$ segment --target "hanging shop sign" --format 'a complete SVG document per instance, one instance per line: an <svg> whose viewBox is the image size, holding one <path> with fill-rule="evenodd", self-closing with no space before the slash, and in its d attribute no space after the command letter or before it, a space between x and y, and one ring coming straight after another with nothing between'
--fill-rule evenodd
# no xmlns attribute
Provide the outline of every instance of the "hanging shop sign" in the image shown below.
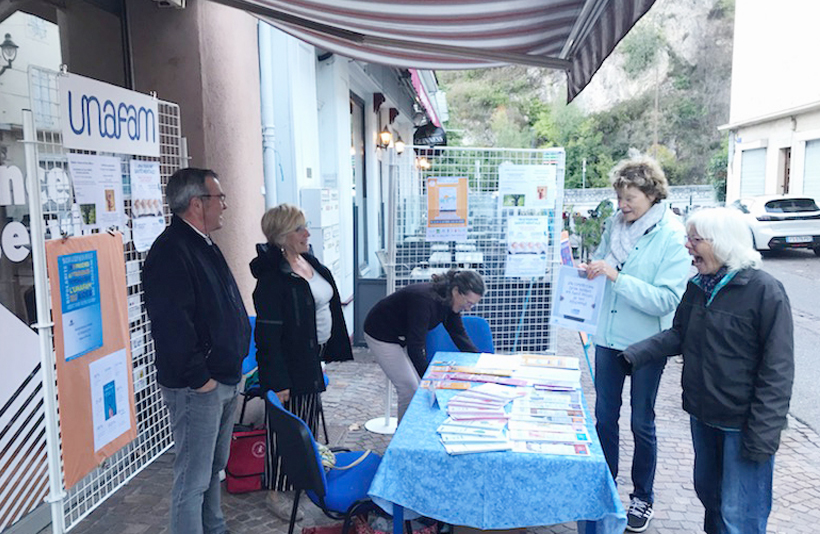
<svg viewBox="0 0 820 534"><path fill-rule="evenodd" d="M158 101L153 97L73 74L59 76L60 101L63 107L61 118L62 141L64 148L160 157L158 122Z"/></svg>

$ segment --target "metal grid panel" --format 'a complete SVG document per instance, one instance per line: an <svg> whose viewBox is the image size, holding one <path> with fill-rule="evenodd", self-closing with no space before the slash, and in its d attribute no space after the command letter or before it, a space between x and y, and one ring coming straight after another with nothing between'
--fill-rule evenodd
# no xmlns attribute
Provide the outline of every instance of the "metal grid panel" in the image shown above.
<svg viewBox="0 0 820 534"><path fill-rule="evenodd" d="M552 297L550 272L556 261L561 229L561 209L563 197L564 149L539 150L479 148L443 148L409 147L403 155L393 155L391 167L392 201L394 216L393 238L388 245L388 291L413 283L430 280L431 274L453 268L471 268L481 273L487 287L486 295L470 313L485 318L490 326L497 351L511 351L554 352L555 341L549 319ZM469 205L467 242L430 243L425 238L427 219L427 179L433 177L467 177L469 185L468 201ZM548 268L542 277L530 279L504 277L507 258L507 224L510 216L546 216L549 222ZM506 162L518 165L555 165L557 188L555 202L547 208L527 209L520 207L500 207L499 202L499 165ZM419 165L421 158L425 158L430 167Z"/></svg>
<svg viewBox="0 0 820 534"><path fill-rule="evenodd" d="M180 167L183 160L181 140L180 109L176 104L159 101L160 158L109 154L121 158L124 205L129 227L124 229L124 254L129 312L129 325L135 388L135 402L137 438L117 452L66 492L63 499L63 506L66 530L70 530L96 507L172 445L172 436L167 414L155 377L154 357L155 349L150 333L150 324L144 304L140 274L146 253L137 252L130 237L131 196L130 179L130 160L159 161L163 192L170 176ZM67 156L69 152L63 148L59 131L60 113L58 82L59 73L31 68L29 77L37 137L37 154L39 166L46 171L57 168L67 171ZM61 233L78 235L77 213L72 214L71 208L73 196L68 188L64 193L65 202L54 202L55 191L48 191L48 184L41 182L43 199L43 214L47 228L46 238L56 238ZM166 221L170 220L170 210L164 205Z"/></svg>

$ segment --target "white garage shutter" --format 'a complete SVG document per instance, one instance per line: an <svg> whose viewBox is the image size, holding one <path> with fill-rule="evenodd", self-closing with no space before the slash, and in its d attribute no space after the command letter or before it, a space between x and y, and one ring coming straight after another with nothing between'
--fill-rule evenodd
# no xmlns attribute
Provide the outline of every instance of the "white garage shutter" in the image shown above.
<svg viewBox="0 0 820 534"><path fill-rule="evenodd" d="M742 152L741 165L740 197L763 195L765 192L765 170L766 148L760 148L758 149L745 150Z"/></svg>
<svg viewBox="0 0 820 534"><path fill-rule="evenodd" d="M820 139L806 141L805 154L803 192L804 195L812 197L817 201L820 201Z"/></svg>

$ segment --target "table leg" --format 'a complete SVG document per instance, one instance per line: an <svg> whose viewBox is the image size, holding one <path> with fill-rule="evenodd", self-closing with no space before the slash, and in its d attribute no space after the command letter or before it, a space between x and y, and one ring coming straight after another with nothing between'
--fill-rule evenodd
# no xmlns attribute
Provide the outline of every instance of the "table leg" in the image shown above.
<svg viewBox="0 0 820 534"><path fill-rule="evenodd" d="M393 534L403 534L404 524L404 513L403 507L399 505L394 503L393 506Z"/></svg>

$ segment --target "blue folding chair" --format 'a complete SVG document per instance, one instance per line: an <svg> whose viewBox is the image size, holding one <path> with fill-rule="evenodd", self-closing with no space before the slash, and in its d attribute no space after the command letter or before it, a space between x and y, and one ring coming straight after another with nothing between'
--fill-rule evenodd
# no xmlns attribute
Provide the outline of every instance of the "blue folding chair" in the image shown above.
<svg viewBox="0 0 820 534"><path fill-rule="evenodd" d="M329 517L336 520L344 520L341 534L347 534L353 517L375 510L377 506L366 496L382 458L376 453L363 451L353 452L342 449L332 449L336 454L336 465L343 469L335 469L325 472L314 437L304 421L285 409L274 392L268 391L265 398L268 404L268 424L275 436L277 452L282 459L282 469L295 489L288 534L293 534L300 496L302 492Z"/></svg>
<svg viewBox="0 0 820 534"><path fill-rule="evenodd" d="M484 318L476 316L463 316L462 320L467 334L479 350L484 353L494 353L494 344L492 338L492 334L488 322ZM458 352L459 350L442 324L428 332L426 340L426 348L428 360L431 361L436 352Z"/></svg>

